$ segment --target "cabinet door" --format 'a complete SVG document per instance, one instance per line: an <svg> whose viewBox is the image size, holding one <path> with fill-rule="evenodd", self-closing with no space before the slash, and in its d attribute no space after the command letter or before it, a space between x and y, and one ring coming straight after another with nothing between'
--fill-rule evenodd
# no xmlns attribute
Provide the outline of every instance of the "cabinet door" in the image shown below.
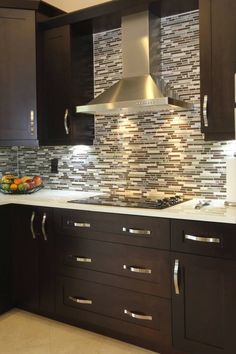
<svg viewBox="0 0 236 354"><path fill-rule="evenodd" d="M42 43L43 59L42 66L43 88L40 111L40 143L51 145L72 145L81 144L92 145L94 136L94 116L77 114L75 112L76 104L85 104L93 97L93 48L92 36L78 34L77 32L73 33L70 26L63 26L44 31L42 35Z"/></svg>
<svg viewBox="0 0 236 354"><path fill-rule="evenodd" d="M236 308L235 304L236 294L236 281L235 277L236 267L236 262L207 257L179 254L181 253L172 253L172 260L173 282L173 295L172 299L173 313L173 343L175 348L185 351L190 354L231 354L235 353L235 324Z"/></svg>
<svg viewBox="0 0 236 354"><path fill-rule="evenodd" d="M70 26L63 26L45 31L43 34L43 63L42 67L43 83L43 98L41 110L40 135L40 140L44 143L60 143L62 142L66 144L69 139L68 128L69 130L69 117L70 77Z"/></svg>
<svg viewBox="0 0 236 354"><path fill-rule="evenodd" d="M35 207L21 206L16 208L13 215L16 215L16 223L14 227L13 258L13 293L14 303L18 306L28 310L50 314L54 312L54 243L51 220L52 220L52 209L48 208L41 208Z"/></svg>
<svg viewBox="0 0 236 354"><path fill-rule="evenodd" d="M11 276L10 271L10 261L11 253L10 244L11 240L10 227L10 206L1 206L1 232L0 255L0 314L10 309L11 305L10 277Z"/></svg>
<svg viewBox="0 0 236 354"><path fill-rule="evenodd" d="M36 209L22 206L19 207L15 206L14 213L16 219L13 228L13 248L12 252L13 258L13 287L13 300L15 305L22 308L32 311L37 311L39 306L39 253L38 242L39 234L36 228L36 223L38 223Z"/></svg>
<svg viewBox="0 0 236 354"><path fill-rule="evenodd" d="M235 41L236 29L235 24L236 8L236 4L235 0L200 0L200 16L201 66L201 97L203 132L205 132L207 140L227 140L235 138L235 120L234 116L235 102L235 85L236 61L236 50Z"/></svg>
<svg viewBox="0 0 236 354"><path fill-rule="evenodd" d="M52 216L53 212L52 208L38 208L37 211L38 224L37 226L39 230L39 308L40 312L48 314L53 314L54 312L55 300L54 302L55 289L54 266L54 252L55 248L54 243L54 239L52 227Z"/></svg>
<svg viewBox="0 0 236 354"><path fill-rule="evenodd" d="M0 94L1 98L0 103L0 145L11 145L16 144L33 145L37 144L36 107L36 59L35 36L35 15L34 11L27 10L5 9L0 9L0 84L1 90Z"/></svg>

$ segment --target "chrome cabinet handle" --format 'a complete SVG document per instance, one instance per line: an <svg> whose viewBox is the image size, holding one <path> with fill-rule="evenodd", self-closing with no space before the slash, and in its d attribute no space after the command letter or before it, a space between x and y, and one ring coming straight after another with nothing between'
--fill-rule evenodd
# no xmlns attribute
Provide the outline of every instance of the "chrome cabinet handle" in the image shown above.
<svg viewBox="0 0 236 354"><path fill-rule="evenodd" d="M236 103L236 72L234 75L234 80L235 94L235 102L233 103Z"/></svg>
<svg viewBox="0 0 236 354"><path fill-rule="evenodd" d="M35 129L35 121L34 110L31 110L30 113L30 131L31 135L34 135Z"/></svg>
<svg viewBox="0 0 236 354"><path fill-rule="evenodd" d="M92 261L92 259L90 258L83 257L71 255L68 255L68 257L73 259L77 262L87 263L91 263Z"/></svg>
<svg viewBox="0 0 236 354"><path fill-rule="evenodd" d="M153 319L151 315L142 314L140 313L132 312L126 309L124 309L124 314L125 314L133 318L141 320L147 320L152 321L152 319Z"/></svg>
<svg viewBox="0 0 236 354"><path fill-rule="evenodd" d="M43 215L41 229L42 227L42 232L44 239L44 241L47 241L47 236L45 226L47 216L45 212Z"/></svg>
<svg viewBox="0 0 236 354"><path fill-rule="evenodd" d="M204 95L203 104L203 116L204 126L207 127L208 127L208 111L207 113L208 109L208 95Z"/></svg>
<svg viewBox="0 0 236 354"><path fill-rule="evenodd" d="M68 124L69 110L67 109L65 110L64 119L64 126L66 134L67 135L69 135L70 131L69 130Z"/></svg>
<svg viewBox="0 0 236 354"><path fill-rule="evenodd" d="M34 229L34 223L35 215L35 211L33 211L31 217L30 224L30 228L33 239L36 239L36 235Z"/></svg>
<svg viewBox="0 0 236 354"><path fill-rule="evenodd" d="M80 223L74 222L74 224L72 224L76 227L83 228L89 228L92 226L88 223Z"/></svg>
<svg viewBox="0 0 236 354"><path fill-rule="evenodd" d="M208 243L214 243L219 244L221 242L220 238L208 237L197 236L185 234L185 237L184 235L185 240L189 240L197 242Z"/></svg>
<svg viewBox="0 0 236 354"><path fill-rule="evenodd" d="M234 113L235 127L235 141L236 139L236 108L234 108Z"/></svg>
<svg viewBox="0 0 236 354"><path fill-rule="evenodd" d="M69 296L68 299L74 302L81 304L85 304L90 305L92 304L92 300L87 299L83 298L73 297L74 296Z"/></svg>
<svg viewBox="0 0 236 354"><path fill-rule="evenodd" d="M151 231L149 230L135 229L123 227L122 230L124 232L128 232L128 233L142 236L144 235L146 236L151 234Z"/></svg>
<svg viewBox="0 0 236 354"><path fill-rule="evenodd" d="M147 274L151 274L152 272L152 270L150 269L144 268L140 268L133 266L131 266L123 265L123 269L128 270L132 272L139 273Z"/></svg>
<svg viewBox="0 0 236 354"><path fill-rule="evenodd" d="M177 259L175 260L174 269L174 282L175 294L178 295L180 294L179 284L178 280L179 266L179 260Z"/></svg>

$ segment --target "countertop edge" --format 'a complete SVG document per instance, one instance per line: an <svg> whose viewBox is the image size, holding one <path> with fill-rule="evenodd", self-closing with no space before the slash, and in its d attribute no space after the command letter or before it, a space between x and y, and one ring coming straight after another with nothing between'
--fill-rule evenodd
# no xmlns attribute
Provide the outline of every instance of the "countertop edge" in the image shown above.
<svg viewBox="0 0 236 354"><path fill-rule="evenodd" d="M112 206L105 206L86 204L76 204L68 203L69 200L98 194L99 193L53 190L42 190L33 195L19 195L15 196L3 195L0 198L0 205L4 206L9 204L24 205L53 208L98 212L123 214L130 215L176 219L209 222L214 222L232 224L236 224L236 207L224 207L224 200L216 200L212 201L211 205L198 210L194 208L199 199L194 199L163 210L150 209L132 208Z"/></svg>

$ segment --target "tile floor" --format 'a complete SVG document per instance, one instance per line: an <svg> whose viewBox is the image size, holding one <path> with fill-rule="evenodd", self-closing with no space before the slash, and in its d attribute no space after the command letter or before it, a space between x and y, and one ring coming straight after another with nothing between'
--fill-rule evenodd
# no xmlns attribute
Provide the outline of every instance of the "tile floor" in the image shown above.
<svg viewBox="0 0 236 354"><path fill-rule="evenodd" d="M153 352L103 336L71 326L67 325L45 318L16 309L0 316L0 354L155 354Z"/></svg>

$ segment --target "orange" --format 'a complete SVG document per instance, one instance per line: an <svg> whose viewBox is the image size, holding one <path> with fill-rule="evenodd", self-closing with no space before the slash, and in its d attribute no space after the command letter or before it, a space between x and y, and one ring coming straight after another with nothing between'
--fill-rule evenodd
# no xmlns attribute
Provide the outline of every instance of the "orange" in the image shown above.
<svg viewBox="0 0 236 354"><path fill-rule="evenodd" d="M14 184L18 185L22 183L22 182L21 178L17 178L15 179L14 180Z"/></svg>
<svg viewBox="0 0 236 354"><path fill-rule="evenodd" d="M14 183L10 185L10 189L14 191L17 190L18 186Z"/></svg>

